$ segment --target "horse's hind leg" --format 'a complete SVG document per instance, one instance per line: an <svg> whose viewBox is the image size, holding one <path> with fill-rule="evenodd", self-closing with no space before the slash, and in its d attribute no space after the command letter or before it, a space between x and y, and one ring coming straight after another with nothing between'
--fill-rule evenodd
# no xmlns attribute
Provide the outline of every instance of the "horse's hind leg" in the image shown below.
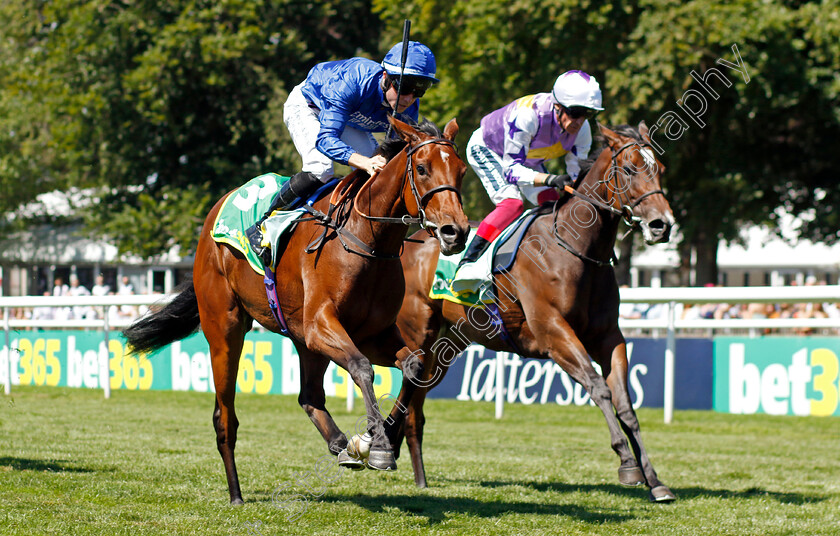
<svg viewBox="0 0 840 536"><path fill-rule="evenodd" d="M203 292L199 291L200 285L196 284L202 328L209 345L213 376L216 392L216 402L213 417L213 422L216 433L217 447L224 463L231 503L235 505L243 504L234 455L238 423L234 408L235 392L239 361L246 332L248 328L246 321L235 298L224 281Z"/></svg>
<svg viewBox="0 0 840 536"><path fill-rule="evenodd" d="M401 434L410 401L415 391L422 384L425 356L424 350L410 350L396 325L392 325L369 341L362 345L360 349L372 362L382 366L398 367L402 372L403 379L400 392L394 401L394 405L385 423L385 429L386 435L394 451L398 452L398 443L401 439Z"/></svg>
<svg viewBox="0 0 840 536"><path fill-rule="evenodd" d="M417 388L410 401L402 430L411 458L415 479L416 486L422 488L428 487L422 453L423 434L425 425L424 403L430 389L438 385L443 379L452 360L456 358L465 347L460 337L453 335L451 331L445 331L439 339L437 329L426 331L425 341L421 343L421 348L425 350L423 372L421 381L417 382ZM437 340L446 340L448 342L442 345L446 364L442 363L431 349ZM435 323L434 328L438 327Z"/></svg>
<svg viewBox="0 0 840 536"><path fill-rule="evenodd" d="M423 407L428 392L427 388L418 389L414 394L409 405L408 413L405 420L405 437L412 463L415 479L415 485L420 488L426 488L428 484L426 478L424 463L422 455L422 446L425 418Z"/></svg>
<svg viewBox="0 0 840 536"><path fill-rule="evenodd" d="M299 356L301 373L301 388L298 400L300 404L327 443L330 451L333 455L338 455L347 445L347 437L342 433L325 406L325 394L323 382L326 371L330 361L322 355L311 352L301 344L295 344Z"/></svg>
<svg viewBox="0 0 840 536"><path fill-rule="evenodd" d="M652 465L642 441L639 423L631 402L627 386L628 363L626 353L626 345L622 339L620 343L607 344L602 355L609 357L609 361L600 359L600 355L595 356L602 367L608 385L612 393L612 400L620 423L638 462L626 465L623 463L619 470L619 478L622 484L630 485L646 483L650 489L651 499L658 502L672 501L676 498L672 491L658 479L657 474Z"/></svg>

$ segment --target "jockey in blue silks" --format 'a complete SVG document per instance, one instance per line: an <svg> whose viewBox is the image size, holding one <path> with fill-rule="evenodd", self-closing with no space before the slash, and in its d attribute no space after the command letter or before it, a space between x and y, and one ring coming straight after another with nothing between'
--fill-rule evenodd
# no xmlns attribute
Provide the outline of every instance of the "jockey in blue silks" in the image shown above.
<svg viewBox="0 0 840 536"><path fill-rule="evenodd" d="M419 113L419 98L437 81L435 57L429 48L419 42L409 41L404 71L401 65L402 42L392 47L381 63L358 57L345 60L320 63L311 69L305 81L292 90L284 106L284 121L303 160L302 170L284 184L264 216L246 232L252 247L265 260L271 257L268 244L263 244L262 224L272 211L287 209L297 198L306 198L333 177L333 161L349 165L374 175L387 163L383 156L373 156L378 144L371 133L388 131L388 118L396 107L398 119L417 121Z"/></svg>

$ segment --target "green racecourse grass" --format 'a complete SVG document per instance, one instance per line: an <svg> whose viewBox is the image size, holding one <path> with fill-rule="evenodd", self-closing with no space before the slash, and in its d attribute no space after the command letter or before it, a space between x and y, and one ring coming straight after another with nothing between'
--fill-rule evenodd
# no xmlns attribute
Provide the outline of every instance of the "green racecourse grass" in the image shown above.
<svg viewBox="0 0 840 536"><path fill-rule="evenodd" d="M624 488L617 484L617 458L611 450L604 420L596 408L507 405L504 420L494 421L492 404L434 400L427 402L426 461L430 489L416 489L406 451L395 473L346 472L319 498L310 497L306 513L292 522L270 501L274 488L292 482L295 472L311 471L327 447L292 396L238 395L239 438L236 452L245 506L231 508L211 421L213 394L117 391L106 401L99 390L15 387L13 397L0 397L0 535L204 535L295 534L374 535L433 534L478 535L587 534L612 535L840 535L840 423L837 419L726 415L709 412L676 412L674 424L663 425L661 410L639 410L643 436L661 478L679 497L673 504L649 504L645 488ZM341 429L350 429L362 410L347 414L343 400L327 401Z"/></svg>

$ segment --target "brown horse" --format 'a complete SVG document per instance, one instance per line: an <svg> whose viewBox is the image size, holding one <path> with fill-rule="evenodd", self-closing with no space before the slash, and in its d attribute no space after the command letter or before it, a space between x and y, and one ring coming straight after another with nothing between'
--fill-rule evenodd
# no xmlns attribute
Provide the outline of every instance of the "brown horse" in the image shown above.
<svg viewBox="0 0 840 536"><path fill-rule="evenodd" d="M464 249L469 227L461 205L459 189L466 167L452 143L459 129L454 119L446 125L443 135L428 122L416 129L395 119L392 123L401 140L385 142L380 149L390 159L381 172L364 184L347 177L329 203L325 198L313 205L319 212L334 214L334 222L327 228L313 221L300 222L276 264L278 302L301 360L301 391L299 402L324 437L332 454L345 454L348 441L325 408L325 395L321 380L330 360L347 370L361 390L366 407L368 430L373 437L367 466L385 471L397 467L374 396L372 363L400 367L408 380L422 371L422 360L409 351L395 323L405 288L400 257L408 224L417 221L436 237L442 251L456 253ZM209 344L216 395L213 419L219 451L223 460L232 504L243 503L233 454L238 425L234 409L235 386L244 337L254 321L277 333L281 329L269 306L262 277L254 271L241 253L212 239L211 229L224 198L208 214L196 251L193 279L164 309L136 322L124 332L134 351L153 351L196 330L200 324ZM404 384L406 404L413 385ZM333 200L338 207L334 212L328 209Z"/></svg>
<svg viewBox="0 0 840 536"><path fill-rule="evenodd" d="M428 298L440 252L433 241L408 245L404 257L407 290L397 324L410 346L422 349L426 356L423 378L410 403L404 429L418 487L427 486L421 450L424 420L423 405L428 389L439 383L449 366L470 340L496 351L516 351L524 357L552 359L586 389L607 420L613 448L620 458L619 481L628 485L648 484L653 501L669 501L675 498L671 490L660 482L642 443L639 426L627 388L627 361L625 340L618 326L619 291L611 262L619 224L623 218L641 227L646 243L667 242L674 217L659 183L663 168L652 153L647 128L642 122L637 132L631 127L619 127L618 132L600 127L608 147L585 163L592 166L570 196L536 219L522 242L516 262L502 277L495 276L495 302L514 347L489 329L489 316L481 309ZM589 356L601 365L603 376L596 373Z"/></svg>

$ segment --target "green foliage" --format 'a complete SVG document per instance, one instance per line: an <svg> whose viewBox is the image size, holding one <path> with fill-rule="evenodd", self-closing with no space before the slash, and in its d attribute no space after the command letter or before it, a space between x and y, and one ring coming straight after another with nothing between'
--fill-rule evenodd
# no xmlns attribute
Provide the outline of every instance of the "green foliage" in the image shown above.
<svg viewBox="0 0 840 536"><path fill-rule="evenodd" d="M398 39L398 18L412 17L414 36L428 44L438 56L441 85L430 93L425 107L460 117L462 128L470 133L483 115L521 95L547 90L556 75L570 68L581 68L595 75L601 82L606 110L598 119L605 123L655 123L664 112L675 111L690 125L680 140L668 143L659 131L667 171L666 184L687 247L698 246L713 262L718 239L736 240L740 229L747 223L773 222L779 206L795 214L805 213L811 219L802 229L804 236L831 242L838 238L840 191L834 187L840 152L832 149L840 137L840 74L840 2L795 2L740 0L734 2L651 0L631 3L552 0L540 2L403 2L399 4L378 0L373 5L388 23L382 36L389 41ZM700 90L689 72L702 73L715 66L734 83L729 89L716 84L720 99L709 100L701 129L676 104L687 90ZM473 175L464 187L472 217L481 216L491 205ZM751 79L747 84L738 73L714 63L719 58L735 62L732 45L737 44ZM480 207L473 196L477 195L485 201ZM714 269L709 271L708 280L715 281Z"/></svg>
<svg viewBox="0 0 840 536"><path fill-rule="evenodd" d="M666 185L685 239L684 246L696 246L710 255L712 263L718 239L738 240L740 228L749 223L773 223L777 208L805 216L804 236L833 243L838 237L836 174L840 153L830 148L840 136L837 68L840 64L840 5L837 1L806 3L797 9L781 3L746 0L723 3L703 0L681 3L656 0L648 3L626 44L627 58L610 70L611 91L618 96L616 109L621 117L635 121L644 119L652 126L667 111L677 112L690 128L678 140L670 142L660 132L657 137L666 153L662 158L668 168ZM696 125L677 104L690 89L705 94L708 108L702 119L706 126ZM710 83L721 98L713 99L689 73L701 75L711 68L717 68L733 85L727 88L715 78ZM735 63L732 45L736 45L749 73L749 83L741 74L717 63L718 58ZM707 280L716 280L713 270ZM699 109L696 98L691 106Z"/></svg>
<svg viewBox="0 0 840 536"><path fill-rule="evenodd" d="M412 19L412 38L426 43L436 53L440 83L423 98L421 111L439 125L457 116L462 148L484 115L520 96L548 90L558 74L579 67L600 79L606 110L598 119L605 123L655 124L667 111L677 113L690 127L677 141L667 141L661 128L656 134L667 170L665 182L681 228L684 249L697 247L712 265L718 239L736 240L745 223L774 223L778 207L805 217L803 236L832 243L840 237L840 189L835 187L840 150L840 0L800 1L636 0L631 2L579 0L453 2L440 0L300 2L296 0L132 2L81 1L21 2L0 2L0 210L9 211L41 192L73 186L109 192L87 217L91 225L117 239L122 251L144 254L176 243L191 250L202 214L219 195L263 171L294 172L301 165L281 118L284 98L315 62L361 55L377 58L400 38L404 18ZM715 67L732 82L731 88L712 80L719 99L708 98L702 129L677 105L687 90L704 91L690 73L701 74ZM480 220L493 206L471 171L463 184L467 214ZM734 61L733 43L747 66L750 82L715 61ZM144 227L119 225L139 218L157 222ZM172 196L186 199L175 207ZM715 280L713 265L705 277Z"/></svg>
<svg viewBox="0 0 840 536"><path fill-rule="evenodd" d="M302 3L292 0L245 0L112 3L104 0L61 0L40 3L6 2L0 5L1 34L0 93L0 181L3 185L4 208L38 193L71 185L126 190L95 205L87 219L96 231L109 233L122 251L145 255L178 242L186 252L193 247L201 221L194 214L207 212L212 202L229 189L266 170L293 171L299 164L288 141L278 130L276 98L302 80L314 62L373 49L377 36L352 22L368 14L365 1Z"/></svg>
<svg viewBox="0 0 840 536"><path fill-rule="evenodd" d="M146 189L114 189L101 195L95 204L110 208L106 211L92 211L87 213L87 224L109 236L120 236L123 249L143 258L148 258L168 251L177 245L185 253L197 238L196 229L200 229L208 211L207 207L215 201L209 193L210 185L204 184L184 189L173 186L164 186L156 190L154 196Z"/></svg>
<svg viewBox="0 0 840 536"><path fill-rule="evenodd" d="M624 37L631 31L638 9L638 2L614 2L606 3L570 0L523 1L491 0L481 2L413 1L396 3L385 0L375 0L373 5L384 21L382 45L387 46L400 40L403 18L412 19L412 38L428 45L436 55L440 83L424 97L421 111L440 124L456 116L461 127L460 144L464 146L484 115L524 95L549 91L557 75L571 69L583 69L596 76L605 90L605 102L612 103L605 82L606 69L617 63ZM493 206L476 176L470 170L464 184L465 207L470 218L481 219Z"/></svg>

